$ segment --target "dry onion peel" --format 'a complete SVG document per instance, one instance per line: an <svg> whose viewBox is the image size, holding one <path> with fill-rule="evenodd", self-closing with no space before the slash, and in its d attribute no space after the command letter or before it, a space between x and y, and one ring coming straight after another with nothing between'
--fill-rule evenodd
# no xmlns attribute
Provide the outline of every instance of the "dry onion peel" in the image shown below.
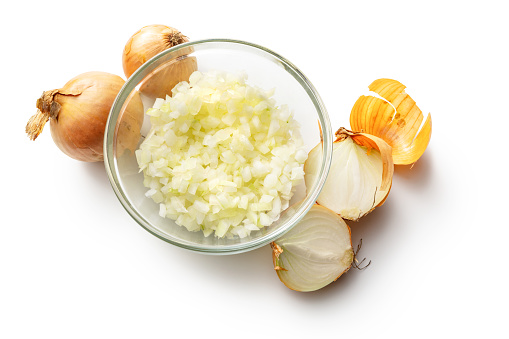
<svg viewBox="0 0 509 339"><path fill-rule="evenodd" d="M361 96L353 106L350 117L350 123L352 130L367 133L379 137L388 143L392 148L392 153L394 164L399 165L413 164L421 157L430 141L432 129L431 115L429 113L423 125L424 116L422 112L417 106L415 102L405 91L406 86L395 80L389 79L377 79L369 86L369 90L382 97L368 96Z"/></svg>
<svg viewBox="0 0 509 339"><path fill-rule="evenodd" d="M330 209L344 218L355 221L372 211L376 207L382 205L390 192L394 168L391 152L391 148L386 142L379 138L365 133L357 133L341 128L336 133L337 138L333 144L333 156L330 173L318 198L317 203ZM322 147L321 143L310 151L304 168L306 187L312 187L319 169Z"/></svg>
<svg viewBox="0 0 509 339"><path fill-rule="evenodd" d="M37 101L36 105L38 110L36 114L30 118L25 130L31 140L35 140L42 131L47 121L50 121L51 134L55 143L64 153L73 158L81 161L92 162L103 160L103 145L105 126L112 105L118 93L124 84L124 80L119 76L103 72L89 72L78 75L66 83L62 88L46 91L42 95ZM124 113L123 124L121 131L122 141L118 146L122 149L127 149L134 151L139 139L141 126L143 119L143 107L139 94L135 93Z"/></svg>
<svg viewBox="0 0 509 339"><path fill-rule="evenodd" d="M172 47L189 41L189 39L176 29L165 25L150 25L142 28L129 39L124 48L122 61L125 75L128 78L144 63L156 55ZM171 89L180 82L188 80L191 74L197 70L197 65L196 58L186 55L192 52L192 48L184 48L184 50L179 52L177 57L165 63L148 75L140 87L140 92L151 97L165 98L166 94L171 96Z"/></svg>
<svg viewBox="0 0 509 339"><path fill-rule="evenodd" d="M322 206L315 204L299 223L293 227L290 231L271 244L274 269L275 269L280 280L290 289L303 292L315 291L331 283L336 280L351 267L354 257L352 246L350 228L337 214Z"/></svg>

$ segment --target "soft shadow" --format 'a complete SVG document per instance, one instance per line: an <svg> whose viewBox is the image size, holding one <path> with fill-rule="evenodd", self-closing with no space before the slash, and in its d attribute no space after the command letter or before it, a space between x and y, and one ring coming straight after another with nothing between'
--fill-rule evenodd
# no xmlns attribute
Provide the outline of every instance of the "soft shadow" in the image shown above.
<svg viewBox="0 0 509 339"><path fill-rule="evenodd" d="M293 298L300 300L304 303L318 305L322 303L330 303L332 297L336 301L351 297L352 289L355 288L362 273L356 269L352 268L341 276L334 282L319 290L311 292L297 292L289 289L281 282L273 268L271 253L271 249L268 245L263 247L249 252L234 255L218 256L212 256L195 253L188 253L185 258L194 269L199 270L204 277L213 277L215 284L226 286L241 286L254 292L254 293L263 292L269 289L279 288L280 293L291 294Z"/></svg>
<svg viewBox="0 0 509 339"><path fill-rule="evenodd" d="M397 178L405 181L405 185L410 185L418 189L427 186L430 182L433 175L433 161L430 152L425 152L419 159L417 162L412 165L395 165L394 173Z"/></svg>
<svg viewBox="0 0 509 339"><path fill-rule="evenodd" d="M397 220L398 210L398 206L390 198L390 193L389 197L383 205L376 208L370 213L357 221L351 221L345 220L350 227L351 231L353 249L357 251L359 245L362 243L360 250L357 254L357 259L359 262L366 257L365 264L371 260L363 254L366 253L370 246L375 246L377 242L381 241L383 235L394 221Z"/></svg>
<svg viewBox="0 0 509 339"><path fill-rule="evenodd" d="M87 185L81 188L89 192L91 194L95 196L108 197L109 201L115 200L115 194L108 178L104 164L104 162L96 162L92 163L84 163L80 164L79 169L78 177L86 178Z"/></svg>
<svg viewBox="0 0 509 339"><path fill-rule="evenodd" d="M243 253L232 255L208 255L180 249L186 253L180 253L181 259L185 260L195 269L200 271L204 277L213 277L217 284L237 286L241 285L254 290L258 290L270 285L271 281L270 276L277 276L273 269L271 253L271 248L267 245L258 249Z"/></svg>
<svg viewBox="0 0 509 339"><path fill-rule="evenodd" d="M107 184L108 189L110 185L109 180L106 173L104 162L100 161L101 162L85 162L81 164L81 170L83 170L86 174L86 176L92 178L101 184Z"/></svg>

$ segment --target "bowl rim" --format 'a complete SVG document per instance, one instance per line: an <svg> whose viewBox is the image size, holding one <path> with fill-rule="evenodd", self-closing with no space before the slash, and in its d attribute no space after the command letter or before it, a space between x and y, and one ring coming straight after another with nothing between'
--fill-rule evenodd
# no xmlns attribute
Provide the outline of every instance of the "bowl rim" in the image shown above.
<svg viewBox="0 0 509 339"><path fill-rule="evenodd" d="M180 44L159 53L140 66L127 80L115 98L106 124L103 148L104 154L104 162L109 181L115 193L121 204L131 217L141 226L151 234L173 245L192 251L209 254L233 254L245 252L262 247L277 239L290 230L302 219L316 201L326 181L332 161L332 143L333 135L330 120L324 104L319 94L308 78L291 62L277 53L263 46L242 40L217 38L196 40ZM290 217L285 226L251 241L241 242L236 244L219 246L198 244L184 243L168 238L160 231L149 223L129 202L128 198L120 187L117 171L114 142L116 123L124 102L146 74L143 73L155 62L168 54L173 53L181 49L202 45L216 43L242 45L267 53L278 61L284 68L302 87L306 91L317 111L322 134L323 156L323 162L312 192L303 201L300 208Z"/></svg>

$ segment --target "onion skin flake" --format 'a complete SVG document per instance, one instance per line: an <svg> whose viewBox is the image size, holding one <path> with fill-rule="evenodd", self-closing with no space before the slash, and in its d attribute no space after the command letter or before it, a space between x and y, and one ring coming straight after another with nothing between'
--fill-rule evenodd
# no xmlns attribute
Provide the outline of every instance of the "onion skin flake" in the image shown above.
<svg viewBox="0 0 509 339"><path fill-rule="evenodd" d="M272 96L275 90L268 91L246 84L247 75L212 71L207 73L194 72L187 82L181 82L173 89L171 97L157 99L153 107L147 111L152 125L150 132L136 153L139 166L144 175L144 184L148 189L146 195L160 205L160 216L169 218L190 231L202 231L205 237L213 233L217 237L246 237L252 232L271 225L289 205L294 187L302 182L304 177L303 165L307 157L297 123L286 105L277 106Z"/></svg>
<svg viewBox="0 0 509 339"><path fill-rule="evenodd" d="M405 91L406 86L395 80L389 79L377 79L369 87L370 91L381 97L369 96L360 96L353 106L350 116L350 124L353 131L367 133L381 138L391 146L394 165L406 165L413 164L422 156L430 141L432 130L432 122L430 113L424 121L424 115L415 102Z"/></svg>

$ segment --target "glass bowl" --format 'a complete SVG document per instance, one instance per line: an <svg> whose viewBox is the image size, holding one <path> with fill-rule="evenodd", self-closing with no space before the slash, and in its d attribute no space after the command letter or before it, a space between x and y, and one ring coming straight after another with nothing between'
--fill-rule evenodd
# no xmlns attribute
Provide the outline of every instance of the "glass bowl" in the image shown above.
<svg viewBox="0 0 509 339"><path fill-rule="evenodd" d="M106 171L114 191L123 206L135 221L152 234L169 243L189 250L211 254L231 254L244 252L261 247L275 240L291 229L307 212L315 202L326 180L332 157L332 142L333 136L328 115L321 99L314 87L299 69L283 57L264 47L243 41L222 39L211 39L185 43L166 50L144 63L127 81L119 93L112 107L106 128L104 147ZM154 104L156 97L162 97L171 89L163 89L163 93L154 93L154 89L159 89L158 77L164 77L173 66L184 70L190 65L201 72L216 70L234 73L243 72L247 74L247 84L259 87L266 90L275 89L274 97L278 105L287 104L301 127L301 134L307 151L321 143L323 149L320 170L312 186L306 188L304 182L299 186L294 188L294 194L289 206L272 225L253 232L248 237L218 238L212 234L206 237L200 232L190 232L184 227L177 225L173 220L159 216L159 205L145 195L148 189L143 186L143 173L140 172L134 152L143 140L150 128L150 121L144 113L135 118L132 117L133 106L144 112ZM172 88L177 82L189 80L190 72L172 72ZM133 144L133 120L141 126L141 133L137 133Z"/></svg>

